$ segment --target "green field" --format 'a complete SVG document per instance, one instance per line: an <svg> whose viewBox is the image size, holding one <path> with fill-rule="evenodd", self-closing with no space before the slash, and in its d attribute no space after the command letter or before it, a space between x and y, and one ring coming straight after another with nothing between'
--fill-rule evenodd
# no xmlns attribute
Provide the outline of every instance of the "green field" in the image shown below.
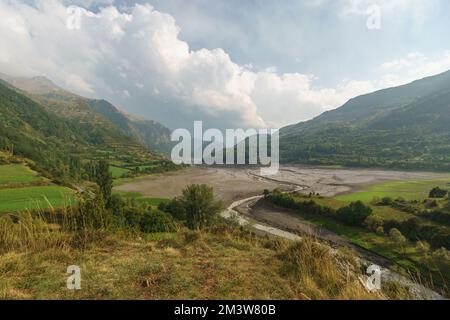
<svg viewBox="0 0 450 320"><path fill-rule="evenodd" d="M0 212L10 212L42 208L57 207L62 207L74 202L73 191L67 188L58 186L40 186L36 187L12 188L0 189Z"/></svg>
<svg viewBox="0 0 450 320"><path fill-rule="evenodd" d="M389 197L395 199L400 197L406 200L422 200L427 198L430 190L433 188L438 186L446 189L450 188L450 177L446 178L427 180L413 180L392 182L388 182L374 185L365 190L359 192L343 195L336 197L337 200L346 201L355 201L360 200L366 202L372 201L374 197L382 198L385 197Z"/></svg>
<svg viewBox="0 0 450 320"><path fill-rule="evenodd" d="M130 170L118 167L112 166L110 166L110 171L113 177L114 178L118 178L122 177L122 176L130 171Z"/></svg>
<svg viewBox="0 0 450 320"><path fill-rule="evenodd" d="M40 180L36 173L24 165L22 164L10 164L6 165L0 165L0 185L19 184L26 184L38 181Z"/></svg>

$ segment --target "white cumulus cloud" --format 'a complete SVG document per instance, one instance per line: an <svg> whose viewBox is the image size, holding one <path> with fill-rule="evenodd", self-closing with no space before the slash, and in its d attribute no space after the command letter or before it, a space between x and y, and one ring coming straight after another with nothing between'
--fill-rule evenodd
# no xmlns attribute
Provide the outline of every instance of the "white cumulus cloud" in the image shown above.
<svg viewBox="0 0 450 320"><path fill-rule="evenodd" d="M36 0L33 5L20 1L0 0L0 71L14 75L28 76L43 75L69 90L87 96L107 99L130 112L158 120L171 127L191 127L194 120L204 120L208 125L221 128L250 127L277 127L309 119L324 111L340 106L354 96L372 91L386 84L391 68L406 66L415 56L385 64L386 74L386 83L374 83L367 81L345 81L333 88L316 87L316 76L297 73L278 73L275 67L258 71L248 65L241 65L233 61L228 53L221 48L192 50L188 43L179 38L180 28L172 16L156 10L151 5L134 5L128 8L118 8L112 4L93 12L85 11L81 17L79 30L67 28L67 1L47 0ZM83 2L87 4L114 3L106 0ZM428 69L440 69L442 65L434 66L428 65Z"/></svg>
<svg viewBox="0 0 450 320"><path fill-rule="evenodd" d="M191 50L188 44L179 38L180 29L172 16L158 11L149 5L135 5L124 12L113 6L104 7L97 12L82 15L79 31L66 28L68 13L63 2L52 0L38 1L32 6L19 1L0 0L0 70L6 73L29 76L44 75L68 89L80 94L109 99L127 109L159 120L172 126L188 125L188 121L195 119L210 121L212 125L253 127L278 126L310 118L329 108L338 106L353 95L365 92L367 87L344 85L338 88L314 88L314 76L299 74L278 74L274 68L259 72L233 62L229 55L220 48L212 50L205 49Z"/></svg>

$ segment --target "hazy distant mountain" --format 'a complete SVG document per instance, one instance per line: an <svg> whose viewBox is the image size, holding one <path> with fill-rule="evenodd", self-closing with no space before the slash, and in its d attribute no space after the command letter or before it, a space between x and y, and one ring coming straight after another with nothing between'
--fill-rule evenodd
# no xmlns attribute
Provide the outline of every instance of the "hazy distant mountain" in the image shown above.
<svg viewBox="0 0 450 320"><path fill-rule="evenodd" d="M31 77L33 78L19 77L14 77L1 73L0 74L0 79L1 79L9 83L15 87L30 93L37 94L59 93L63 94L67 93L65 91L54 84L53 82L46 78L41 76Z"/></svg>
<svg viewBox="0 0 450 320"><path fill-rule="evenodd" d="M312 120L285 127L280 131L281 159L286 162L302 162L316 164L333 164L370 166L377 165L409 168L450 169L450 71L434 76L415 81L409 84L364 95L352 99L338 109L326 112Z"/></svg>
<svg viewBox="0 0 450 320"><path fill-rule="evenodd" d="M137 140L137 141L151 149L159 152L168 153L172 145L170 139L170 130L158 122L151 120L143 119L126 114L115 107L106 100L88 100L87 102L92 109L96 111L121 129L127 134Z"/></svg>
<svg viewBox="0 0 450 320"><path fill-rule="evenodd" d="M114 136L119 132L133 139L137 142L153 151L166 153L171 149L170 134L170 130L157 122L150 120L136 118L126 114L105 100L98 100L85 98L69 92L59 87L45 77L35 77L31 78L15 77L8 76L0 73L0 78L8 82L15 87L26 92L28 96L42 105L52 112L63 118L77 120L83 123L89 123L93 125L100 126L105 130L114 132Z"/></svg>

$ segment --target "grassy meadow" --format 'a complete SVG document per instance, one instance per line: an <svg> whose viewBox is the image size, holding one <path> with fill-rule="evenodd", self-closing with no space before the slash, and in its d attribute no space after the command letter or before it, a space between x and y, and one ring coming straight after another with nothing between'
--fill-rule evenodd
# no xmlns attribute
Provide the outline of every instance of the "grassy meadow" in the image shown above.
<svg viewBox="0 0 450 320"><path fill-rule="evenodd" d="M62 207L70 204L74 202L73 190L68 188L59 186L38 186L34 187L12 188L0 189L0 212L12 212L44 208L57 207Z"/></svg>
<svg viewBox="0 0 450 320"><path fill-rule="evenodd" d="M123 168L114 166L110 166L110 171L114 179L119 178L120 178L125 174L129 172L130 170Z"/></svg>
<svg viewBox="0 0 450 320"><path fill-rule="evenodd" d="M14 184L26 184L43 180L39 177L38 177L37 173L33 171L24 165L22 164L9 164L5 165L0 165L0 187L2 186Z"/></svg>
<svg viewBox="0 0 450 320"><path fill-rule="evenodd" d="M24 164L9 164L5 165L0 165L0 213L9 212L13 212L54 207L62 207L74 202L74 192L68 188L51 184L50 182L43 178Z"/></svg>
<svg viewBox="0 0 450 320"><path fill-rule="evenodd" d="M434 187L448 188L450 185L450 176L436 179L422 180L412 180L388 182L377 184L369 187L365 190L353 193L337 196L335 199L348 202L360 200L366 202L370 202L376 197L380 198L389 197L394 199L399 197L408 200L422 200L427 198L430 190Z"/></svg>
<svg viewBox="0 0 450 320"><path fill-rule="evenodd" d="M297 243L268 237L256 237L248 232L232 228L223 228L199 231L182 230L174 233L158 233L135 235L117 230L113 233L96 231L95 236L82 251L71 238L77 236L61 232L58 243L52 244L45 240L44 248L40 248L40 239L34 239L37 248L25 251L15 250L0 255L0 299L298 299L302 300L317 299L400 299L411 298L407 291L392 283L384 283L382 292L371 293L366 291L358 280L359 268L347 254L332 255L328 249L308 239ZM67 266L75 264L81 267L81 290L66 290ZM349 269L342 270L347 264ZM61 247L61 240L66 244Z"/></svg>

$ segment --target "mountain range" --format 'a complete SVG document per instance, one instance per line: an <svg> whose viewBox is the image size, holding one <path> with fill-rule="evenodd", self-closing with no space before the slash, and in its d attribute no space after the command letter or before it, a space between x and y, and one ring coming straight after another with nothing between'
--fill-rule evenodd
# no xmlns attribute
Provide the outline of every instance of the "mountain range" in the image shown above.
<svg viewBox="0 0 450 320"><path fill-rule="evenodd" d="M128 166L167 162L162 153L170 149L170 130L157 122L133 117L124 113L105 100L88 99L74 94L60 88L44 77L24 78L11 77L1 74L0 81L0 163L7 161L4 153L28 159L30 165L42 174L62 183L82 179L89 179L91 161L104 159L113 164Z"/></svg>
<svg viewBox="0 0 450 320"><path fill-rule="evenodd" d="M118 132L149 149L159 153L168 153L171 147L170 136L170 130L159 123L155 121L131 116L120 110L106 100L90 99L69 92L59 87L47 78L39 76L30 78L20 77L13 77L0 73L0 79L4 80L19 90L33 100L43 106L49 111L63 118L77 121L94 126L98 126L106 133L116 137Z"/></svg>
<svg viewBox="0 0 450 320"><path fill-rule="evenodd" d="M324 113L314 119L285 127L280 130L280 155L282 162L295 162L319 165L377 166L413 169L450 170L450 71L438 75L421 79L405 85L386 89L353 98L339 108Z"/></svg>
<svg viewBox="0 0 450 320"><path fill-rule="evenodd" d="M280 156L283 163L303 163L315 165L329 165L387 167L406 169L450 170L450 80L450 71L438 75L421 79L405 85L378 91L351 99L341 107L324 113L314 119L285 127L280 130ZM127 114L105 100L85 98L62 89L45 77L21 78L0 74L0 107L1 111L0 122L0 149L13 145L17 151L28 157L41 153L40 162L49 162L59 152L76 154L83 158L95 159L106 153L112 158L131 163L133 158L143 161L157 157L162 153L168 153L171 148L170 130L155 121L138 118Z"/></svg>

